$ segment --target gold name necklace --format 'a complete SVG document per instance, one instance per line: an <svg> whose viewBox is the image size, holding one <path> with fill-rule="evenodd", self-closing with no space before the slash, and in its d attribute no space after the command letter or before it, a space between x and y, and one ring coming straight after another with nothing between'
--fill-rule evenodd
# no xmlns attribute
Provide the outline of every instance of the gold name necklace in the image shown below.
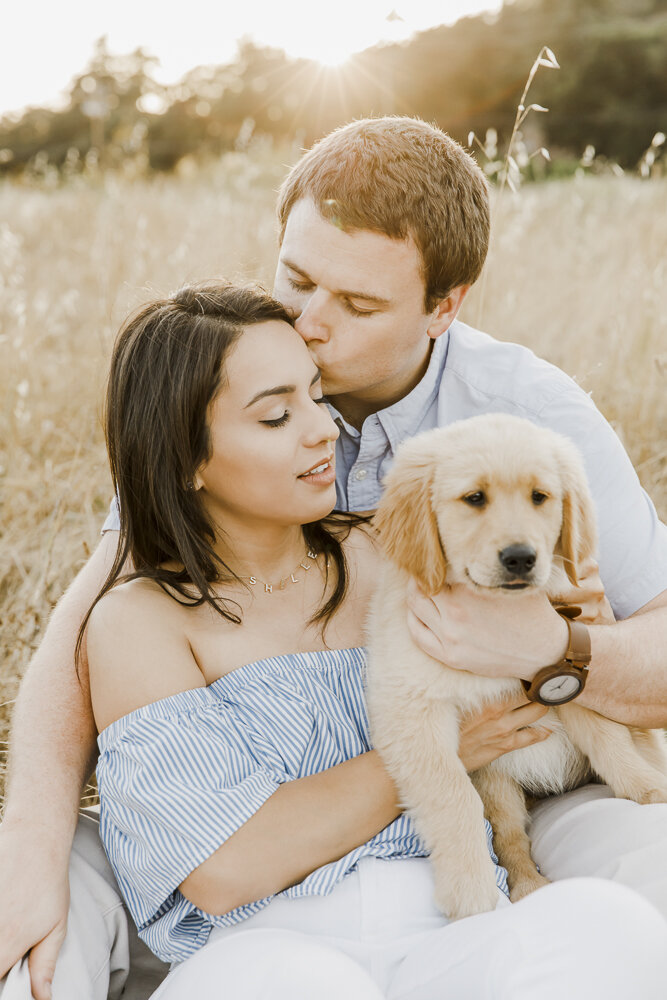
<svg viewBox="0 0 667 1000"><path fill-rule="evenodd" d="M307 571L312 567L312 562L306 561L309 559L313 561L317 560L319 554L307 549L307 556L301 560L292 572L275 584L266 583L255 576L243 577L253 586L259 584L263 585L265 593L272 593L274 589L284 590L288 582L295 584L299 582L304 577L296 577L295 574L301 569Z"/></svg>

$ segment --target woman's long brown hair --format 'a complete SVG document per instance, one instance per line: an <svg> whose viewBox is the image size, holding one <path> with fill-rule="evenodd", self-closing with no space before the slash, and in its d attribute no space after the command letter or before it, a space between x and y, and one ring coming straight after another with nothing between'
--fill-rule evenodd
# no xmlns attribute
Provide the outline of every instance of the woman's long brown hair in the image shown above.
<svg viewBox="0 0 667 1000"><path fill-rule="evenodd" d="M199 467L211 457L207 412L224 379L224 361L246 327L270 320L293 321L282 305L259 288L211 281L183 288L169 298L145 306L122 326L113 350L105 405L105 430L112 477L120 510L119 544L111 570L84 619L77 638L76 659L78 668L85 629L94 606L118 582L141 577L155 580L174 600L193 607L208 604L227 621L241 624L239 605L214 593L213 584L239 579L215 552L216 532L197 490L189 488ZM311 619L325 623L342 603L347 587L347 568L340 532L367 519L357 515L339 513L302 527L308 547L329 557L337 575L333 592ZM130 563L134 569L122 573Z"/></svg>

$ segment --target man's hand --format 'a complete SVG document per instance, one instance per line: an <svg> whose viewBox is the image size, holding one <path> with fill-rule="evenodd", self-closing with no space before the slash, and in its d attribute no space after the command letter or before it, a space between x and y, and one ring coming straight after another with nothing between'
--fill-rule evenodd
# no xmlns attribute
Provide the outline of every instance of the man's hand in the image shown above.
<svg viewBox="0 0 667 1000"><path fill-rule="evenodd" d="M511 751L543 741L552 733L548 727L531 725L547 714L547 707L537 703L527 703L523 695L517 694L514 698L490 705L461 721L460 731L459 756L466 769L470 773Z"/></svg>
<svg viewBox="0 0 667 1000"><path fill-rule="evenodd" d="M433 597L426 597L413 579L410 584L408 595L408 625L412 638L425 653L451 667L490 677L513 677L531 680L542 667L558 662L566 652L568 641L567 625L550 604L544 592L528 590L519 594L483 593L462 585L447 587Z"/></svg>
<svg viewBox="0 0 667 1000"><path fill-rule="evenodd" d="M0 898L5 916L0 941L0 979L30 950L28 961L33 997L37 1000L51 1000L51 986L58 954L66 933L69 902L68 870L66 860L61 858L58 862L47 854L42 842L32 844L26 831L3 824L0 828Z"/></svg>
<svg viewBox="0 0 667 1000"><path fill-rule="evenodd" d="M69 856L77 822L81 790L95 763L97 734L90 703L87 665L84 654L79 677L75 671L74 650L80 624L113 564L118 542L118 532L107 532L52 614L47 631L22 680L13 714L4 820L0 829L0 901L4 918L0 934L0 978L31 949L29 963L33 995L38 1000L47 1000L57 956L65 936L69 903Z"/></svg>

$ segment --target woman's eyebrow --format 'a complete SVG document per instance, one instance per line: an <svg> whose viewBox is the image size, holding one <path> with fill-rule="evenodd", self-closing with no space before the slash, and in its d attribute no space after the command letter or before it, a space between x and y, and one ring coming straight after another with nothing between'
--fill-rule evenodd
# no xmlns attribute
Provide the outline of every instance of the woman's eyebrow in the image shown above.
<svg viewBox="0 0 667 1000"><path fill-rule="evenodd" d="M258 393L246 404L244 408L248 408L261 399L269 396L290 394L296 392L296 385L283 385L263 390ZM321 377L320 371L318 370L310 383L311 388Z"/></svg>
<svg viewBox="0 0 667 1000"><path fill-rule="evenodd" d="M332 290L335 295L351 299L360 299L367 302L379 305L391 305L391 299L369 294L361 291L342 289ZM291 261L285 258L281 258L282 264L299 275L307 281L312 283L312 279L306 272Z"/></svg>

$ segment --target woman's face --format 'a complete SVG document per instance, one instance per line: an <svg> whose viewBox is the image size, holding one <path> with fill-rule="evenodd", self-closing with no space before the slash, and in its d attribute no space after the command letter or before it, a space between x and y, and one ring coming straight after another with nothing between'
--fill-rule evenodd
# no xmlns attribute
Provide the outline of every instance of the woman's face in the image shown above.
<svg viewBox="0 0 667 1000"><path fill-rule="evenodd" d="M213 520L224 528L231 520L237 523L304 524L321 518L335 507L335 442L339 432L323 402L319 373L301 337L288 323L271 320L246 328L225 361L221 390L209 409L211 457L197 472L196 486L203 490L204 501Z"/></svg>

